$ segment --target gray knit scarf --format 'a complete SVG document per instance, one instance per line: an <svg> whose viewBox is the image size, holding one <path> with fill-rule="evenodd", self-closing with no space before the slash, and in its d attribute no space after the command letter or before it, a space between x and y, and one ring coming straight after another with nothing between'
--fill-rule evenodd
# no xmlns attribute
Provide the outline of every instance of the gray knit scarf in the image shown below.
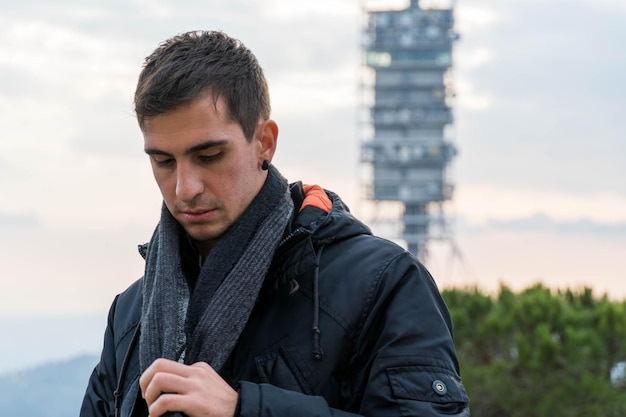
<svg viewBox="0 0 626 417"><path fill-rule="evenodd" d="M184 275L181 264L180 243L187 235L163 204L160 222L149 244L146 257L146 266L143 285L143 299L141 333L139 342L140 364L142 372L158 357L181 361L187 364L203 361L219 371L229 356L247 322L272 260L276 248L293 211L293 204L289 194L287 182L274 167L270 166L267 179L261 190L241 217L224 234L213 248L205 260L192 292Z"/></svg>

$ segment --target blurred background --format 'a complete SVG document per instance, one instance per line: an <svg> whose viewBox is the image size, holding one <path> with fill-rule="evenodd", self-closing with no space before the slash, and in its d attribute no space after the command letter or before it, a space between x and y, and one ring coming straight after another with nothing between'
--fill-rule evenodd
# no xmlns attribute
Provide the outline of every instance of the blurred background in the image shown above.
<svg viewBox="0 0 626 417"><path fill-rule="evenodd" d="M363 2L355 0L232 0L128 1L29 0L0 3L0 376L85 355L90 367L99 352L108 308L114 296L142 275L143 263L135 247L149 239L158 219L161 201L132 111L132 93L144 59L162 41L176 33L196 29L220 29L244 42L255 54L266 72L272 96L273 116L280 128L279 148L274 163L290 181L317 183L340 194L357 216L364 215L360 180L359 85L362 69L362 30L366 21ZM454 107L454 143L459 152L451 165L455 191L446 208L452 227L452 241L435 243L425 262L441 289L470 286L495 295L502 284L518 292L538 282L549 289L590 289L618 302L626 297L626 122L626 52L626 3L621 0L509 0L505 2L461 0L454 2L455 31L460 35L453 48ZM408 1L373 1L376 7L407 7ZM439 1L423 1L421 7L440 7Z"/></svg>

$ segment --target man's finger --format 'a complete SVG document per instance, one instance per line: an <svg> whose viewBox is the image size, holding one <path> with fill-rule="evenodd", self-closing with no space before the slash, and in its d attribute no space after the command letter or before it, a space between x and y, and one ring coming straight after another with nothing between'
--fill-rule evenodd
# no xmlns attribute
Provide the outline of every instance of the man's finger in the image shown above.
<svg viewBox="0 0 626 417"><path fill-rule="evenodd" d="M148 410L150 416L162 416L168 412L177 412L188 413L186 401L184 397L178 394L164 393L157 398L153 403L149 403Z"/></svg>
<svg viewBox="0 0 626 417"><path fill-rule="evenodd" d="M150 404L157 400L162 394L170 393L179 394L184 394L188 392L189 388L189 384L188 379L171 373L160 372L154 375L154 376L143 392L144 398L148 404Z"/></svg>
<svg viewBox="0 0 626 417"><path fill-rule="evenodd" d="M176 392L182 388L180 384L182 380L188 376L189 372L188 366L177 362L165 359L158 359L152 363L140 377L140 386L143 396L149 404L157 398L162 392ZM179 378L173 379L175 377Z"/></svg>

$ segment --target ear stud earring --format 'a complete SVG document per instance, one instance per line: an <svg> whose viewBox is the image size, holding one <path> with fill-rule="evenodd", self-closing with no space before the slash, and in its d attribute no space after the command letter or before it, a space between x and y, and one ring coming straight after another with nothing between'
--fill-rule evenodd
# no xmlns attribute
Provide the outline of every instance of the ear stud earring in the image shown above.
<svg viewBox="0 0 626 417"><path fill-rule="evenodd" d="M269 168L269 162L268 160L264 160L261 167L262 170L267 171Z"/></svg>

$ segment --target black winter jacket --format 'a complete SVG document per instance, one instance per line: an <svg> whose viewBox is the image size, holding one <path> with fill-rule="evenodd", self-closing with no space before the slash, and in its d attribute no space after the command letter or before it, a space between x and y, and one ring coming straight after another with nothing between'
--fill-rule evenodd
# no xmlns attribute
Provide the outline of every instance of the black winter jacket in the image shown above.
<svg viewBox="0 0 626 417"><path fill-rule="evenodd" d="M308 207L300 211L276 253L272 266L249 321L230 357L220 372L221 376L239 391L238 415L242 417L297 416L301 417L362 415L374 417L411 416L469 416L468 398L460 380L449 313L429 273L412 255L391 242L372 236L368 228L352 216L337 196L327 191L334 207L328 214L317 208ZM117 415L121 417L146 416L145 403L139 394L138 337L142 298L140 279L116 298L110 310L101 359L90 379L81 410L81 417L106 417ZM291 187L296 210L301 206L304 195L301 184L297 183Z"/></svg>

